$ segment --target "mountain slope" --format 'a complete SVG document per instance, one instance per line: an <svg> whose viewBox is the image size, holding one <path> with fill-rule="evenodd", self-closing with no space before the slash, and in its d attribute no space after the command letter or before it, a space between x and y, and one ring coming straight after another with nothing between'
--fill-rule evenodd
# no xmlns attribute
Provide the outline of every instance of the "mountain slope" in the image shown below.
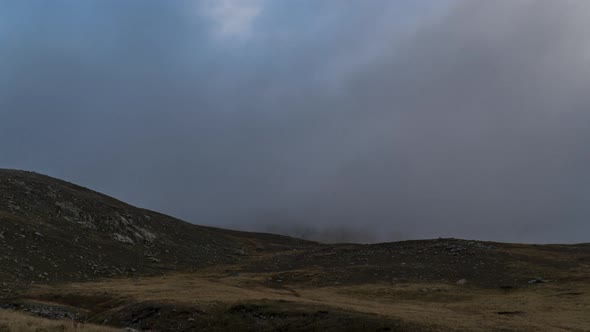
<svg viewBox="0 0 590 332"><path fill-rule="evenodd" d="M275 235L247 233L193 225L162 214L134 207L107 196L73 184L46 176L30 172L1 169L0 174L0 280L22 283L85 280L99 277L154 273L164 270L180 269L185 270L215 264L236 262L250 251L279 250L283 247L291 248L311 244L305 241Z"/></svg>
<svg viewBox="0 0 590 332"><path fill-rule="evenodd" d="M15 310L46 318L74 320L112 326L157 331L314 331L491 331L527 331L552 330L586 331L590 325L590 245L528 245L449 239L422 240L374 244L322 244L269 234L241 232L194 225L154 212L134 207L109 197L76 185L35 173L0 169L0 309ZM0 332L8 327L0 316ZM6 317L23 317L0 311Z"/></svg>

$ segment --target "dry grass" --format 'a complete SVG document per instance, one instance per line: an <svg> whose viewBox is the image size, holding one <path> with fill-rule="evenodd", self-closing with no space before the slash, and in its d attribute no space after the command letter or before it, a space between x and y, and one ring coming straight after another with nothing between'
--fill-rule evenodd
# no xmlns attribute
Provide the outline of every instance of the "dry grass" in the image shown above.
<svg viewBox="0 0 590 332"><path fill-rule="evenodd" d="M498 329L526 331L590 331L590 288L586 285L570 285L565 288L555 285L545 284L511 291L491 290L443 285L408 284L403 286L367 285L337 290L335 295L317 293L333 303L346 304L347 309L366 310L388 316L396 316L411 322L427 321L446 327L473 331L480 330L486 331ZM355 301L344 302L352 297Z"/></svg>
<svg viewBox="0 0 590 332"><path fill-rule="evenodd" d="M506 263L519 287L507 289L499 282L495 287L479 287L469 281L465 285L437 282L401 282L393 283L382 280L369 283L364 279L359 279L358 284L345 283L327 287L319 287L308 278L284 278L282 283L275 282L282 272L248 272L239 265L216 266L190 273L173 273L151 277L110 279L98 282L65 284L53 286L36 286L23 298L33 301L57 301L63 305L93 310L85 305L99 302L112 303L155 303L181 305L211 313L220 308L228 308L237 304L263 302L280 312L281 306L303 308L331 308L335 311L350 312L400 321L409 326L420 326L422 331L590 331L590 267L588 255L575 253L576 248L564 247L546 248L514 245L501 251L514 257ZM324 276L321 266L313 266L288 271L290 275ZM526 284L527 279L538 275L549 279L550 283ZM352 267L341 273L356 273ZM268 257L257 256L250 259L267 259ZM232 271L243 271L238 274ZM493 278L495 274L486 276Z"/></svg>
<svg viewBox="0 0 590 332"><path fill-rule="evenodd" d="M278 288L267 287L263 282L267 276L260 274L242 274L230 277L210 273L175 274L131 280L123 279L87 284L73 284L57 289L46 287L36 289L37 295L45 293L74 294L78 296L94 296L98 294L107 294L139 301L154 301L192 305L203 307L220 303L237 303L264 299L289 302L304 305L320 305L362 313L376 314L413 323L427 323L450 329L472 331L507 330L530 331L590 331L590 285L586 283L551 283L528 286L514 290L482 289L467 285L410 283L390 284L367 284L361 285L312 288L303 285L291 284Z"/></svg>
<svg viewBox="0 0 590 332"><path fill-rule="evenodd" d="M110 332L117 331L119 330L88 324L82 324L64 320L52 320L34 317L24 314L6 310L2 310L0 313L0 331L5 332L28 332L33 331L54 332Z"/></svg>

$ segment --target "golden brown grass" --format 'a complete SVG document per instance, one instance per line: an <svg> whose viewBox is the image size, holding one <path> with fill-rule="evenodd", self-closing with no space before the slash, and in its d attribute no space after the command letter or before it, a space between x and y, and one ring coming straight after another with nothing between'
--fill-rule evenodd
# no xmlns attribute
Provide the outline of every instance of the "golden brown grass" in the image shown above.
<svg viewBox="0 0 590 332"><path fill-rule="evenodd" d="M39 288L29 295L33 298L44 293L73 294L77 296L93 296L99 294L109 294L114 297L121 297L139 301L154 301L192 305L203 307L220 303L236 303L264 299L303 304L328 306L351 311L381 315L413 323L426 323L450 329L472 331L507 330L530 331L590 331L590 284L586 282L552 283L525 286L515 290L483 289L468 285L411 283L387 284L370 284L314 288L296 284L290 284L275 288L268 287L263 282L268 275L262 274L242 274L230 277L210 272L175 274L137 279L118 279L101 282L61 286L57 289L47 286Z"/></svg>
<svg viewBox="0 0 590 332"><path fill-rule="evenodd" d="M24 314L6 310L2 310L0 313L0 331L13 332L28 332L32 331L55 332L59 331L68 332L108 332L119 331L112 328L103 327L95 325L77 323L73 321L61 320L52 320L39 318Z"/></svg>

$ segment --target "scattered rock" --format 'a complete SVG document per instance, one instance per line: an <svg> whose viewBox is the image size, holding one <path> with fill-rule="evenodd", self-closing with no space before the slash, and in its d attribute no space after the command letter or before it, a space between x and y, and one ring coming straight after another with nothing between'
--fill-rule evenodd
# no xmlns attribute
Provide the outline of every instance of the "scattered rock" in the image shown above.
<svg viewBox="0 0 590 332"><path fill-rule="evenodd" d="M130 244L135 245L135 242L129 237L118 233L114 233L112 238L120 242Z"/></svg>
<svg viewBox="0 0 590 332"><path fill-rule="evenodd" d="M528 281L529 284L546 283L548 282L548 281L540 277L537 277L533 279Z"/></svg>

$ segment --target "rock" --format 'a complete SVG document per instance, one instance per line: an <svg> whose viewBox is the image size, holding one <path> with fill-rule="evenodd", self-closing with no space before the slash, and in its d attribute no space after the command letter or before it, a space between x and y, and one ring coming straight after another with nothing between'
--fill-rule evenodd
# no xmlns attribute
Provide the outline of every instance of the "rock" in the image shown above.
<svg viewBox="0 0 590 332"><path fill-rule="evenodd" d="M460 279L460 280L455 283L461 285L468 283L467 282L467 280L465 279Z"/></svg>
<svg viewBox="0 0 590 332"><path fill-rule="evenodd" d="M112 235L115 240L120 242L129 244L134 245L135 245L135 243L130 237L116 233L113 233Z"/></svg>
<svg viewBox="0 0 590 332"><path fill-rule="evenodd" d="M238 249L234 251L234 254L242 256L246 256L248 255L246 251L243 249Z"/></svg>
<svg viewBox="0 0 590 332"><path fill-rule="evenodd" d="M530 284L545 283L548 282L548 281L540 277L535 277L537 278L528 281L529 285Z"/></svg>

